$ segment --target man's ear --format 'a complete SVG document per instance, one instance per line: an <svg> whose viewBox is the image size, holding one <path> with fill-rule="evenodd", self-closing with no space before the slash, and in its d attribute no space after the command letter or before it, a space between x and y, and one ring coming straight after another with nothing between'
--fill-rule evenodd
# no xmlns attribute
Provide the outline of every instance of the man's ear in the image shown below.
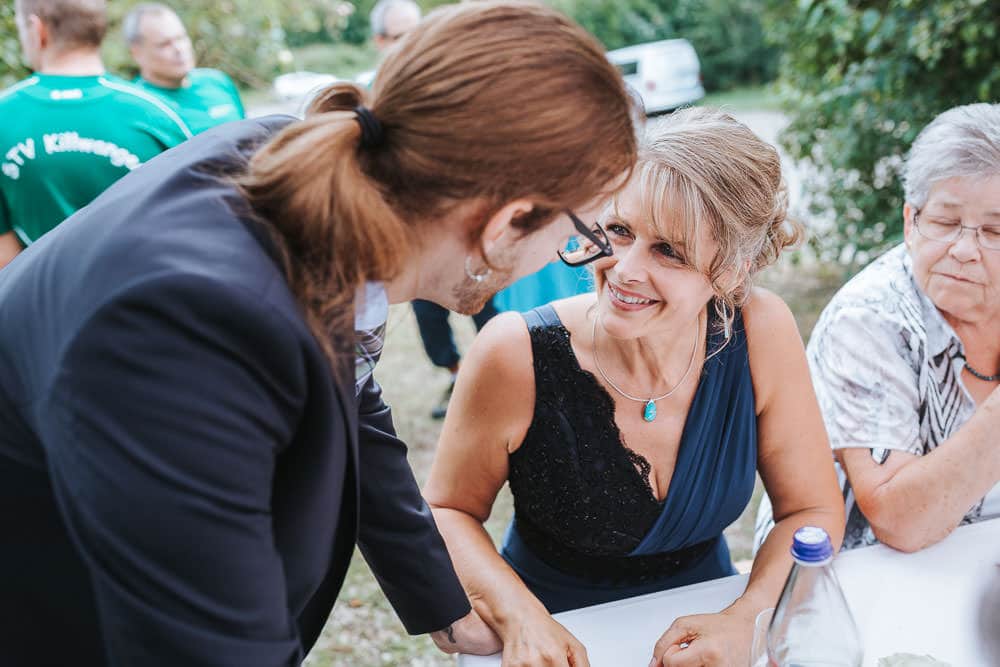
<svg viewBox="0 0 1000 667"><path fill-rule="evenodd" d="M48 27L40 17L34 14L29 14L25 20L25 25L29 36L36 41L39 52L50 46L50 36Z"/></svg>
<svg viewBox="0 0 1000 667"><path fill-rule="evenodd" d="M533 203L525 199L518 199L508 203L494 213L488 221L481 234L481 247L488 257L492 248L504 241L511 241L522 234L521 230L514 228L512 224L519 217L533 210Z"/></svg>

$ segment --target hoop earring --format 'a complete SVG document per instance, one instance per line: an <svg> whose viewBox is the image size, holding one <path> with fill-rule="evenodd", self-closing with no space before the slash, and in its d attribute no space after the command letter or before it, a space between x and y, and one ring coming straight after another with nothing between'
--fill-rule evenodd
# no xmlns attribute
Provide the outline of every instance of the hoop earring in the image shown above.
<svg viewBox="0 0 1000 667"><path fill-rule="evenodd" d="M480 283L491 274L491 269L487 266L484 272L476 273L472 271L471 264L472 256L467 256L465 262L465 271L468 278L476 283Z"/></svg>

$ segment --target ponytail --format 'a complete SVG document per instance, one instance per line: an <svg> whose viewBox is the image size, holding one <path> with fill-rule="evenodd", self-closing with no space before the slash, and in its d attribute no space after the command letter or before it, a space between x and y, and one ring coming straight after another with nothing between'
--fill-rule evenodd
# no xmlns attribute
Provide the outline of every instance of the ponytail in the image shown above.
<svg viewBox="0 0 1000 667"><path fill-rule="evenodd" d="M306 119L285 128L253 156L245 174L236 181L257 216L267 222L284 258L284 270L290 286L305 310L307 322L332 362L352 348L335 349L352 338L343 334L353 331L353 301L356 287L368 280L386 281L394 277L399 268L397 259L405 254L406 230L375 181L363 171L359 156L362 128L353 109L363 104L364 92L352 84L336 84L324 90L310 105Z"/></svg>

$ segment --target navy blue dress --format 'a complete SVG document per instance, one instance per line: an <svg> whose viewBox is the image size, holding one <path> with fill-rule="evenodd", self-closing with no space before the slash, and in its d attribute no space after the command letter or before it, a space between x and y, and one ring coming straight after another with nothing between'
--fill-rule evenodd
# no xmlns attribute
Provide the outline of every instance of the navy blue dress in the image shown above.
<svg viewBox="0 0 1000 667"><path fill-rule="evenodd" d="M516 510L500 553L552 613L659 591L735 574L723 530L740 516L752 496L756 471L757 441L755 402L741 314L737 314L732 337L727 345L718 327L709 327L706 342L706 362L684 426L674 473L665 500L657 502L648 480L650 465L645 458L629 449L615 423L613 399L593 375L581 368L571 346L570 335L550 305L524 313L531 339L536 387L534 417L522 444L510 457L509 481Z"/></svg>

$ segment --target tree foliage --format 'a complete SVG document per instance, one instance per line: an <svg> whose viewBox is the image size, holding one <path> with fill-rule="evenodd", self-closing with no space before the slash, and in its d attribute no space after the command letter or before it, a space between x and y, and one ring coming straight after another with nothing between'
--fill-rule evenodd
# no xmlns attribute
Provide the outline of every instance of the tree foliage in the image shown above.
<svg viewBox="0 0 1000 667"><path fill-rule="evenodd" d="M721 90L741 85L770 81L776 75L779 51L775 46L767 43L761 19L766 0L633 0L627 3L616 0L551 0L551 4L573 17L600 40L609 49L650 41L681 37L691 41L699 55L706 89Z"/></svg>
<svg viewBox="0 0 1000 667"><path fill-rule="evenodd" d="M823 257L858 264L902 238L902 190L899 177L903 158L919 131L937 114L956 105L1000 99L1000 4L991 0L803 0L771 0L768 13L771 39L785 46L780 84L791 121L781 140L793 158L814 166L814 177L806 184L812 212L829 223L828 232L814 238L813 244Z"/></svg>
<svg viewBox="0 0 1000 667"><path fill-rule="evenodd" d="M21 53L21 48L18 38L14 16L14 9L13 2L8 3L4 2L0 4L0 86L6 86L27 75L28 71L22 62Z"/></svg>
<svg viewBox="0 0 1000 667"><path fill-rule="evenodd" d="M257 87L265 85L275 74L292 65L288 48L319 42L343 41L360 45L369 38L368 16L376 0L188 0L172 2L191 33L200 64L225 70L244 84ZM765 0L547 0L574 18L611 49L652 40L682 37L690 39L700 55L706 88L725 89L737 84L771 80L776 70L778 51L765 43L760 17ZM25 74L13 22L13 2L0 2L0 84L8 84ZM108 3L112 27L103 49L109 69L128 75L135 73L118 29L122 17L138 0ZM425 11L450 0L418 0Z"/></svg>
<svg viewBox="0 0 1000 667"><path fill-rule="evenodd" d="M291 64L291 55L288 50L289 37L322 33L326 39L339 38L355 9L354 4L345 0L186 0L172 4L189 30L200 65L222 69L245 85L261 87L268 85L273 76ZM120 31L121 19L139 0L126 2L108 2L109 31L102 50L109 70L128 76L134 74L135 70ZM13 17L13 2L1 2L0 7L0 84L7 85L25 75Z"/></svg>
<svg viewBox="0 0 1000 667"><path fill-rule="evenodd" d="M337 37L354 10L353 4L344 0L186 0L172 3L191 35L199 65L221 69L243 84L253 87L266 87L275 75L287 69L292 60L288 47L289 35L323 32ZM111 29L104 50L108 67L115 72L134 69L119 29L122 18L139 0L109 3Z"/></svg>

